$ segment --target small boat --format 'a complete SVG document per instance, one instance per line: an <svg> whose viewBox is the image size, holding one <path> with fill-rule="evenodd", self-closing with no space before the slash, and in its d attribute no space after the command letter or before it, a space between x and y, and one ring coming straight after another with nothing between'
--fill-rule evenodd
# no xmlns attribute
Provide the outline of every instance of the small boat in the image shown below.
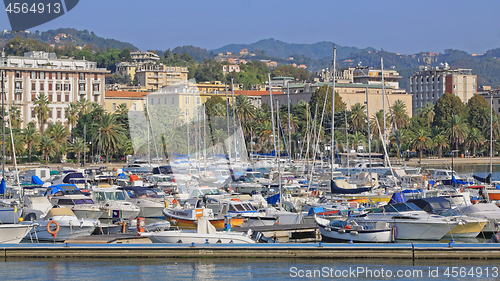
<svg viewBox="0 0 500 281"><path fill-rule="evenodd" d="M165 208L163 211L164 216L172 225L177 227L181 229L196 229L198 222L199 218L204 217L209 219L210 223L216 228L220 229L224 228L225 220L224 218L217 218L215 217L212 209L204 208L185 208L176 207L174 208ZM233 218L231 223L232 227L239 226L243 224L244 218Z"/></svg>
<svg viewBox="0 0 500 281"><path fill-rule="evenodd" d="M1 224L0 227L0 244L16 244L20 242L29 232L33 225L29 224Z"/></svg>
<svg viewBox="0 0 500 281"><path fill-rule="evenodd" d="M126 186L118 188L119 190L123 190L127 201L139 207L140 211L138 215L139 217L152 218L164 218L162 212L165 207L164 201L152 188L140 186Z"/></svg>
<svg viewBox="0 0 500 281"><path fill-rule="evenodd" d="M394 242L396 234L394 229L389 227L388 224L376 224L378 227L370 228L359 225L354 221L333 220L331 221L323 218L315 217L315 219L322 236L322 241L331 242L343 242L347 241L373 243L383 243Z"/></svg>
<svg viewBox="0 0 500 281"><path fill-rule="evenodd" d="M216 231L216 229L207 217L200 217L197 222L198 222L196 230L163 230L155 232L139 232L139 235L148 237L154 243L167 243L174 244L172 243L189 244L193 243L198 244L205 244L209 243L216 244L252 244L256 242L250 238L251 232L245 233L240 233L229 231Z"/></svg>
<svg viewBox="0 0 500 281"><path fill-rule="evenodd" d="M138 206L127 201L123 190L118 190L115 188L95 188L92 192L94 200L100 207L105 212L101 215L100 219L120 219L131 220L138 216L140 209Z"/></svg>
<svg viewBox="0 0 500 281"><path fill-rule="evenodd" d="M59 242L63 242L66 240L75 238L86 235L90 235L99 224L99 221L95 219L78 219L77 217L71 209L66 207L60 207L58 208L52 208L45 217L43 221L36 222L31 229L29 236L40 241ZM27 224L28 222L23 222ZM28 223L32 224L33 222Z"/></svg>

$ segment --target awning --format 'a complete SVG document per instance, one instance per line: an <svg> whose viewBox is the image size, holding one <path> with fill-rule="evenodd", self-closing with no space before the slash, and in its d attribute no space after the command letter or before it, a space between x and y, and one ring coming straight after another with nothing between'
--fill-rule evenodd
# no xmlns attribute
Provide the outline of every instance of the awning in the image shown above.
<svg viewBox="0 0 500 281"><path fill-rule="evenodd" d="M75 66L80 67L85 67L85 62L74 62Z"/></svg>
<svg viewBox="0 0 500 281"><path fill-rule="evenodd" d="M21 62L21 60L19 59L10 59L10 63L13 64L18 64L18 66Z"/></svg>
<svg viewBox="0 0 500 281"><path fill-rule="evenodd" d="M72 66L73 64L73 63L68 61L64 61L61 63L65 66Z"/></svg>
<svg viewBox="0 0 500 281"><path fill-rule="evenodd" d="M36 61L32 60L25 59L24 62L24 64L34 65L36 63L34 62Z"/></svg>

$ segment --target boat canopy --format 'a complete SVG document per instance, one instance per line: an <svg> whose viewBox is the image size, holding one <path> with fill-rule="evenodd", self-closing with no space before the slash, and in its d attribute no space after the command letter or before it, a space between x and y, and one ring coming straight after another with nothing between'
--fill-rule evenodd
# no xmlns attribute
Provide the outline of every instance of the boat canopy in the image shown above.
<svg viewBox="0 0 500 281"><path fill-rule="evenodd" d="M364 192L370 191L370 189L369 187L363 188L343 188L339 186L340 182L344 180L331 180L331 193L334 194L358 194Z"/></svg>
<svg viewBox="0 0 500 281"><path fill-rule="evenodd" d="M72 184L57 184L59 185L54 185L50 186L47 190L47 194L50 195L56 195L54 194L61 195L68 195L83 194L77 187L76 185Z"/></svg>
<svg viewBox="0 0 500 281"><path fill-rule="evenodd" d="M42 180L37 176L35 175L34 174L31 178L31 184L42 185L44 184Z"/></svg>
<svg viewBox="0 0 500 281"><path fill-rule="evenodd" d="M406 197L405 199L404 193L397 192L399 193L394 193L391 198L391 199L388 204L401 203L407 202Z"/></svg>
<svg viewBox="0 0 500 281"><path fill-rule="evenodd" d="M74 212L69 208L65 207L57 207L59 208L54 208L50 209L46 216L45 216L44 220L47 220L52 217L57 216L75 216Z"/></svg>
<svg viewBox="0 0 500 281"><path fill-rule="evenodd" d="M423 210L429 213L439 214L452 208L451 203L451 202L444 197L431 197L429 198L411 199L407 201L416 205Z"/></svg>

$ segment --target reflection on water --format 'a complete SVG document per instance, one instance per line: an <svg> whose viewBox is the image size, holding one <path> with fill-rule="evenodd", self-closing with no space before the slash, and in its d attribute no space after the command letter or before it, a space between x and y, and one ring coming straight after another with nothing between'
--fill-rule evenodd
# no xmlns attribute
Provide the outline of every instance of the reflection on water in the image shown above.
<svg viewBox="0 0 500 281"><path fill-rule="evenodd" d="M84 259L80 260L70 259L51 259L47 260L33 259L15 259L0 263L0 273L4 280L22 279L37 280L101 280L105 279L114 280L151 280L155 278L165 280L229 280L233 281L242 280L274 280L293 279L294 272L312 270L318 270L325 273L324 268L336 270L355 270L359 268L375 271L383 269L395 273L399 270L406 271L421 271L424 280L429 279L429 269L433 269L439 266L439 280L455 279L444 275L446 267L464 267L468 269L482 269L484 278L488 266L490 278L483 280L493 280L497 278L491 278L492 268L498 266L498 261L490 260L420 260L390 259L295 259L227 259L221 257L220 259ZM398 280L398 278L368 278L359 274L358 279L368 279L372 280L381 279ZM346 278L343 280L351 280L357 278ZM468 279L477 279L475 278L468 275ZM409 278L399 278L401 280Z"/></svg>

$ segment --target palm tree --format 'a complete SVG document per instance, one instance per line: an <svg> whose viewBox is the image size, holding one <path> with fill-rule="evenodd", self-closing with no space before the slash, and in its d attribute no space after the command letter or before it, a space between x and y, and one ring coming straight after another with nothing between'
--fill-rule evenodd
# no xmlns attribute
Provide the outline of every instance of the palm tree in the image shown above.
<svg viewBox="0 0 500 281"><path fill-rule="evenodd" d="M56 144L54 140L49 136L47 135L43 135L40 140L39 145L38 143L38 148L43 155L44 155L46 165L48 162L49 156L53 154L54 153L56 148Z"/></svg>
<svg viewBox="0 0 500 281"><path fill-rule="evenodd" d="M90 102L85 98L83 98L76 102L78 110L78 114L80 118L84 115L88 113L88 109L90 106Z"/></svg>
<svg viewBox="0 0 500 281"><path fill-rule="evenodd" d="M50 124L47 130L47 134L53 139L56 145L56 150L59 150L62 144L66 142L68 135L69 137L69 132L67 128L60 123L56 123L54 124Z"/></svg>
<svg viewBox="0 0 500 281"><path fill-rule="evenodd" d="M10 118L12 127L19 130L22 122L21 115L21 111L19 107L13 106L10 109Z"/></svg>
<svg viewBox="0 0 500 281"><path fill-rule="evenodd" d="M409 117L406 110L406 106L404 102L400 100L395 101L395 102L391 108L394 122L397 128L401 128L405 126L409 121Z"/></svg>
<svg viewBox="0 0 500 281"><path fill-rule="evenodd" d="M463 117L459 115L452 115L452 117L447 119L445 122L446 130L446 134L449 138L450 142L455 144L455 150L459 151L458 150L459 145L463 143L466 139L469 132L469 128Z"/></svg>
<svg viewBox="0 0 500 281"><path fill-rule="evenodd" d="M427 122L429 128L434 119L435 114L434 110L434 106L432 103L428 102L424 105L424 107L420 109L419 108L419 113L420 117L425 118Z"/></svg>
<svg viewBox="0 0 500 281"><path fill-rule="evenodd" d="M41 136L32 123L30 123L24 131L23 130L25 144L28 151L28 161L31 162L31 156L33 148L36 148L36 145L39 143Z"/></svg>
<svg viewBox="0 0 500 281"><path fill-rule="evenodd" d="M480 130L476 128L472 128L469 132L468 136L467 137L466 143L468 146L472 146L472 155L475 156L476 154L476 148L477 146L481 146L484 143L485 139L483 135Z"/></svg>
<svg viewBox="0 0 500 281"><path fill-rule="evenodd" d="M372 135L379 137L379 128L380 126L380 131L383 135L384 129L384 121L383 110L380 110L374 114L370 121L370 130ZM386 121L388 121L387 119L386 117Z"/></svg>
<svg viewBox="0 0 500 281"><path fill-rule="evenodd" d="M490 121L490 108L483 107L478 110L476 115L474 116L472 116L478 123L482 129L482 133L489 132L490 126L489 127Z"/></svg>
<svg viewBox="0 0 500 281"><path fill-rule="evenodd" d="M39 125L40 131L43 136L44 133L44 128L48 118L49 107L48 106L50 103L47 96L43 93L41 93L35 100L34 102L35 106L35 113L36 113Z"/></svg>
<svg viewBox="0 0 500 281"><path fill-rule="evenodd" d="M366 143L366 139L363 133L356 131L355 134L349 135L350 141L349 141L353 148L356 149L358 146L363 145Z"/></svg>
<svg viewBox="0 0 500 281"><path fill-rule="evenodd" d="M415 133L415 138L411 144L412 148L419 151L419 157L421 160L423 150L426 150L432 147L432 139L429 131L425 129L420 129Z"/></svg>
<svg viewBox="0 0 500 281"><path fill-rule="evenodd" d="M128 115L128 109L126 103L123 103L118 105L116 110L115 113L117 114Z"/></svg>
<svg viewBox="0 0 500 281"><path fill-rule="evenodd" d="M255 107L251 102L249 98L245 95L238 95L240 96L236 96L236 111L237 115L239 118L243 123L247 123L251 122L256 115L256 111Z"/></svg>
<svg viewBox="0 0 500 281"><path fill-rule="evenodd" d="M25 150L25 146L23 138L23 136L18 133L14 132L13 131L12 140L13 138L14 148L17 156L21 155L24 151ZM12 150L12 142L10 134L6 136L6 146L5 144L6 154L8 154L13 155Z"/></svg>
<svg viewBox="0 0 500 281"><path fill-rule="evenodd" d="M69 144L69 148L68 150L69 152L73 152L76 156L77 154L77 163L80 163L80 157L81 153L89 151L88 150L88 148L86 144L82 138L78 137L77 137Z"/></svg>
<svg viewBox="0 0 500 281"><path fill-rule="evenodd" d="M68 121L67 122L70 128L71 129L75 127L77 123L78 119L78 111L79 113L78 104L76 103L70 103L68 108L66 110L65 115Z"/></svg>
<svg viewBox="0 0 500 281"><path fill-rule="evenodd" d="M118 123L116 119L117 115L110 113L104 113L99 123L93 125L99 128L94 136L97 141L106 154L106 160L109 164L109 152L116 153L123 144L126 139L125 131L122 124ZM100 131L100 136L98 135Z"/></svg>
<svg viewBox="0 0 500 281"><path fill-rule="evenodd" d="M443 148L448 148L449 146L449 142L447 138L444 134L438 133L440 134L435 135L433 139L433 144L438 147L438 158L441 158L442 156L442 152Z"/></svg>
<svg viewBox="0 0 500 281"><path fill-rule="evenodd" d="M354 131L358 131L362 129L364 126L367 120L365 110L366 110L366 106L359 103L357 103L352 106L351 111L352 115L352 122Z"/></svg>

